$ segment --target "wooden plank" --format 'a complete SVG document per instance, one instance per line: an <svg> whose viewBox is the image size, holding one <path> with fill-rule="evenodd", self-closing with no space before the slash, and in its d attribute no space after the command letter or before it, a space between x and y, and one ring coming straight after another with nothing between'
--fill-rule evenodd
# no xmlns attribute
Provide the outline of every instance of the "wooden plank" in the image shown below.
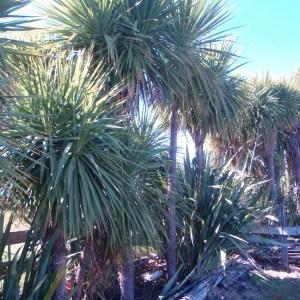
<svg viewBox="0 0 300 300"><path fill-rule="evenodd" d="M8 245L12 245L16 244L23 243L25 242L29 231L27 230L22 230L24 231L20 231L10 232L8 239Z"/></svg>
<svg viewBox="0 0 300 300"><path fill-rule="evenodd" d="M283 226L285 227L277 226L258 226L250 229L250 232L254 234L265 235L272 235L281 236L279 235L288 236L293 236L300 237L300 226Z"/></svg>

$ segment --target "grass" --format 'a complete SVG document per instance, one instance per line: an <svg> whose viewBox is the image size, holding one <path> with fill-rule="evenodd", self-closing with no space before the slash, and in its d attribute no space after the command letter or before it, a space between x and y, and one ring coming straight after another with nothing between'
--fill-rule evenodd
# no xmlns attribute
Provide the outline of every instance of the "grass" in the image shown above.
<svg viewBox="0 0 300 300"><path fill-rule="evenodd" d="M256 276L251 276L250 282L259 290L255 298L257 300L293 300L300 299L300 279L292 278L286 278L282 279L278 278L268 278L265 280Z"/></svg>

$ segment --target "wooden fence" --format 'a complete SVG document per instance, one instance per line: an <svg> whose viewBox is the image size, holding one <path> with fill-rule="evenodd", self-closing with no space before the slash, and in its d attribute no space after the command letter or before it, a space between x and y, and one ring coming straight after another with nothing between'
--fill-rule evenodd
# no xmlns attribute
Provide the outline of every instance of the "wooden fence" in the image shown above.
<svg viewBox="0 0 300 300"><path fill-rule="evenodd" d="M269 237L273 238L278 241L282 244L281 249L281 257L278 257L281 261L284 270L289 271L289 262L293 263L298 262L300 265L300 239L296 239L300 237L300 226L257 226L250 229L251 233ZM20 231L11 231L8 240L8 244L11 245L22 243L24 243L27 237L28 230L24 230Z"/></svg>

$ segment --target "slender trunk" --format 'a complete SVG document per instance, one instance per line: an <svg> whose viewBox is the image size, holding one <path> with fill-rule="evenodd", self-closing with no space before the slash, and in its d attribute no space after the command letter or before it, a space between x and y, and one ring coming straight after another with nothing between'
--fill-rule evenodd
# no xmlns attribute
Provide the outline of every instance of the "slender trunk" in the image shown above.
<svg viewBox="0 0 300 300"><path fill-rule="evenodd" d="M286 150L286 156L287 174L288 178L289 186L292 187L295 181L295 175L294 158L294 153L292 151L288 150L287 152ZM291 188L290 190L292 190Z"/></svg>
<svg viewBox="0 0 300 300"><path fill-rule="evenodd" d="M59 233L56 240L54 244L53 255L52 261L55 272L61 272L62 269L65 268L65 261L66 257L65 248L65 241L64 236L62 232L59 232ZM60 284L56 290L53 300L63 300L67 299L66 278L64 272L64 274L60 283Z"/></svg>
<svg viewBox="0 0 300 300"><path fill-rule="evenodd" d="M196 127L195 129L194 127L194 133L195 155L195 199L199 200L200 195L201 183L201 177L202 169L204 161L204 149L203 151L204 138L200 129ZM200 214L201 214L199 202L195 201L196 206L195 207L195 213L193 217L193 223L195 227L199 229L194 231L194 234L195 244L196 246L200 239L201 231L200 233L201 223ZM197 253L195 251L195 255L191 258L191 261L192 265L197 265L198 257Z"/></svg>
<svg viewBox="0 0 300 300"><path fill-rule="evenodd" d="M77 289L75 294L73 300L81 300L82 286L84 279L84 277L88 263L91 258L92 248L91 240L89 239L88 239L81 255L80 261L80 265L77 272L76 277L76 283Z"/></svg>
<svg viewBox="0 0 300 300"><path fill-rule="evenodd" d="M267 174L269 182L269 201L273 203L273 205L276 205L277 196L277 192L275 174L275 157L276 145L277 135L275 131L274 132L270 134L266 149L266 154L267 170Z"/></svg>
<svg viewBox="0 0 300 300"><path fill-rule="evenodd" d="M269 184L269 199L274 205L276 202L277 193L276 190L275 174L274 161L274 154L272 153L271 152L267 158L267 169Z"/></svg>
<svg viewBox="0 0 300 300"><path fill-rule="evenodd" d="M200 179L203 165L204 159L204 152L203 148L204 142L204 138L202 133L200 129L197 126L194 131L194 138L195 148L195 152L196 158L195 156L196 168L196 188L199 188L200 184Z"/></svg>
<svg viewBox="0 0 300 300"><path fill-rule="evenodd" d="M124 255L123 255L121 259L122 259L121 263L119 264L118 277L121 294L120 300L134 300L134 292L135 280L134 276L135 272L134 267L133 255L131 251L129 251Z"/></svg>
<svg viewBox="0 0 300 300"><path fill-rule="evenodd" d="M298 188L300 188L300 146L298 145L297 144L295 151L295 180Z"/></svg>
<svg viewBox="0 0 300 300"><path fill-rule="evenodd" d="M297 210L299 214L300 212L300 126L298 125L295 130L295 134L293 138L294 140L292 144L293 149L291 150L293 151L295 156L294 159L294 167L295 177L296 189L297 201L296 206L297 204Z"/></svg>
<svg viewBox="0 0 300 300"><path fill-rule="evenodd" d="M133 249L127 250L126 253L121 256L121 261L119 265L118 274L118 278L121 295L120 298L122 300L134 300L135 278L135 273L133 257ZM135 88L131 86L127 86L126 93L128 97L126 110L129 116L129 122L128 126L131 127L133 126L133 121L134 121L136 105L138 105L139 98L138 89L138 81ZM137 110L138 114L140 112Z"/></svg>
<svg viewBox="0 0 300 300"><path fill-rule="evenodd" d="M172 107L171 117L170 140L170 151L169 156L170 160L170 164L168 172L168 189L167 193L169 203L168 220L168 243L166 256L167 260L167 268L168 278L170 278L175 274L176 270L176 200L175 191L176 163L177 145L178 121L178 108L177 103L174 103Z"/></svg>
<svg viewBox="0 0 300 300"><path fill-rule="evenodd" d="M276 149L277 137L276 130L270 134L268 144L266 155L267 163L267 168L269 183L269 199L276 208L280 225L282 227L286 225L284 206L284 202L282 197L278 197L277 192L276 180L275 171L275 153ZM282 235L279 239L283 245L281 248L281 260L282 268L285 272L289 270L288 256L287 237Z"/></svg>

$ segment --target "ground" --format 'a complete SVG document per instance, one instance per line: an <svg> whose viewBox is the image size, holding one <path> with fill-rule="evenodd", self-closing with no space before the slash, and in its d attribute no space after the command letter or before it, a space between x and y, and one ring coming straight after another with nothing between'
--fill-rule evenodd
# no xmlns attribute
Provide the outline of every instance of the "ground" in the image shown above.
<svg viewBox="0 0 300 300"><path fill-rule="evenodd" d="M250 270L237 280L233 282L226 287L221 285L212 290L206 300L273 300L300 300L300 269L292 264L290 273L273 270L271 269L258 271L256 270Z"/></svg>
<svg viewBox="0 0 300 300"><path fill-rule="evenodd" d="M247 262L238 257L233 258L232 264L225 273L225 278L215 287L210 288L206 300L296 300L300 300L300 260L299 265L295 264L291 264L289 273L280 271L280 266L278 262L267 260L260 255L257 261L259 269L256 269ZM166 269L165 260L154 254L143 258L136 262L136 293L137 299L144 300L148 300L157 299L159 292L166 283ZM18 219L13 224L12 231L27 229L28 225ZM163 275L156 280L152 281L145 280L145 274L151 274L154 272L161 272ZM14 245L13 250L19 249L20 245ZM8 222L8 216L6 215L5 221Z"/></svg>

